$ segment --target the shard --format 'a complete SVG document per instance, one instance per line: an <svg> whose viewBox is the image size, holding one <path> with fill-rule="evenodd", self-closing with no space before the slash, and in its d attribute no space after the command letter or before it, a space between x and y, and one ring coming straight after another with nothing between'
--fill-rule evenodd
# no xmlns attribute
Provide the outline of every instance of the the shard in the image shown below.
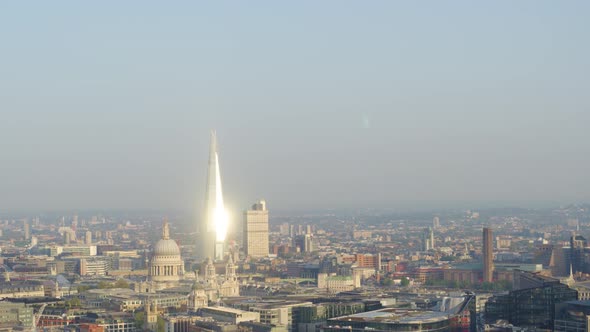
<svg viewBox="0 0 590 332"><path fill-rule="evenodd" d="M197 255L202 259L211 258L218 260L223 259L225 241L228 225L228 220L223 201L221 178L219 164L219 158L217 148L216 132L212 131L211 136L207 183L205 202L205 212L204 217L200 225L200 250Z"/></svg>

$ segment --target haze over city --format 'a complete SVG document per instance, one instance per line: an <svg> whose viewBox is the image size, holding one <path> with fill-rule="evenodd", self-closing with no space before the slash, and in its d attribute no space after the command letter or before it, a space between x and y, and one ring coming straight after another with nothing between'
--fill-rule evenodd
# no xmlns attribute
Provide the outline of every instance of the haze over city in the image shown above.
<svg viewBox="0 0 590 332"><path fill-rule="evenodd" d="M426 208L505 206L553 206L590 200L589 120L590 50L587 42L589 3L581 1L562 2L542 1L471 3L467 1L423 3L373 2L329 2L290 3L208 3L178 2L166 6L141 2L98 4L63 2L36 3L6 2L0 5L0 209L200 209L203 204L210 130L217 130L226 204L236 212L262 196L276 209L382 208Z"/></svg>
<svg viewBox="0 0 590 332"><path fill-rule="evenodd" d="M528 332L590 332L590 98L589 7L588 1L446 1L265 1L99 1L0 1L0 332Z"/></svg>

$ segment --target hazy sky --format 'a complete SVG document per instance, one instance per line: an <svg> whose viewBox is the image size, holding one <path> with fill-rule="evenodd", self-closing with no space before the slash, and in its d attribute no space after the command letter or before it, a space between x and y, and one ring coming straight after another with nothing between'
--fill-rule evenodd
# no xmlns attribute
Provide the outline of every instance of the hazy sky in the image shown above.
<svg viewBox="0 0 590 332"><path fill-rule="evenodd" d="M263 196L271 208L397 207L407 204L441 205L459 202L590 202L590 2L586 1L313 1L223 2L70 1L0 2L0 209L23 208L195 208L203 205L210 129L217 129L226 202L237 212Z"/></svg>

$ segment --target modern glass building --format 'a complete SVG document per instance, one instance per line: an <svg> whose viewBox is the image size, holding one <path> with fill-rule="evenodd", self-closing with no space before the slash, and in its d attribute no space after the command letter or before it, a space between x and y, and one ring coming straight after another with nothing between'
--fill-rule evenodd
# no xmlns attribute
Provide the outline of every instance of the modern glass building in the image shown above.
<svg viewBox="0 0 590 332"><path fill-rule="evenodd" d="M590 301L571 301L556 305L555 315L554 330L556 332L585 332L589 330L590 324Z"/></svg>
<svg viewBox="0 0 590 332"><path fill-rule="evenodd" d="M516 271L514 281L516 289L506 294L495 296L486 303L485 316L487 322L492 323L499 319L508 320L511 324L521 327L531 327L552 329L555 318L555 305L561 303L577 299L577 291L560 282L556 279L532 273L521 271Z"/></svg>

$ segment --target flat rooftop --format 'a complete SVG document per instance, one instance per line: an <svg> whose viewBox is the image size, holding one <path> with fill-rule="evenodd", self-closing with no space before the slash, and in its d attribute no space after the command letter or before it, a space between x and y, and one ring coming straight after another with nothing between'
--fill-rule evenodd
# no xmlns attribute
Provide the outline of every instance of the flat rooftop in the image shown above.
<svg viewBox="0 0 590 332"><path fill-rule="evenodd" d="M212 312L210 311L215 311L231 313L236 314L250 313L249 311L245 311L243 310L226 307L205 307L200 309L200 310L207 311Z"/></svg>
<svg viewBox="0 0 590 332"><path fill-rule="evenodd" d="M448 319L449 314L448 312L426 311L424 310L410 309L387 308L374 311L366 312L329 319L328 322L373 322L397 324L412 324L433 322L442 321Z"/></svg>
<svg viewBox="0 0 590 332"><path fill-rule="evenodd" d="M566 301L565 303L579 306L590 307L590 300L577 300L573 301Z"/></svg>
<svg viewBox="0 0 590 332"><path fill-rule="evenodd" d="M126 300L131 299L148 299L152 300L157 299L178 297L179 296L183 296L183 294L171 293L140 293L130 289L124 288L113 288L111 289L91 289L87 291L90 294L94 294L95 296Z"/></svg>

